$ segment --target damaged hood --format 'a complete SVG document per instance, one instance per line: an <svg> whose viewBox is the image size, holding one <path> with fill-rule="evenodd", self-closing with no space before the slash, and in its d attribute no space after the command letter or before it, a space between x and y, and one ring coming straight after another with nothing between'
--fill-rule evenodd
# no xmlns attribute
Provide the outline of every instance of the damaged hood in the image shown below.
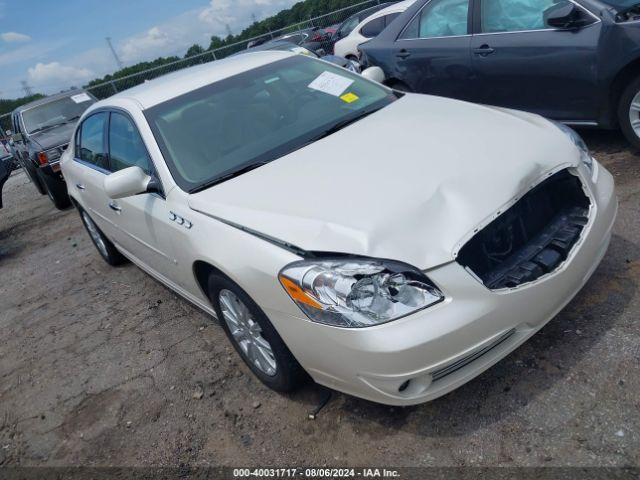
<svg viewBox="0 0 640 480"><path fill-rule="evenodd" d="M564 165L573 167L579 163L579 152L560 130L539 116L477 105L437 97L409 94L383 109L328 137L255 170L189 197L190 208L206 215L239 225L309 251L335 252L398 260L426 269L451 261L460 242L467 239L480 224L487 221L509 202L526 191L546 174Z"/></svg>

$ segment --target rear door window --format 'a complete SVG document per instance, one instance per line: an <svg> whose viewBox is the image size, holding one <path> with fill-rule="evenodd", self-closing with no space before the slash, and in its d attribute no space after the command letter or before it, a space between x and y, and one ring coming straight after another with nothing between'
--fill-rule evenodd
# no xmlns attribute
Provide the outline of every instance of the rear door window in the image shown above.
<svg viewBox="0 0 640 480"><path fill-rule="evenodd" d="M108 113L104 112L100 112L90 116L82 124L79 137L79 148L75 155L81 160L87 163L98 167L107 170L109 166L107 160L106 149L104 143L104 133L105 123L108 117Z"/></svg>
<svg viewBox="0 0 640 480"><path fill-rule="evenodd" d="M373 38L380 34L385 27L385 17L379 17L373 20L372 20L362 27L361 32L362 35L367 38Z"/></svg>

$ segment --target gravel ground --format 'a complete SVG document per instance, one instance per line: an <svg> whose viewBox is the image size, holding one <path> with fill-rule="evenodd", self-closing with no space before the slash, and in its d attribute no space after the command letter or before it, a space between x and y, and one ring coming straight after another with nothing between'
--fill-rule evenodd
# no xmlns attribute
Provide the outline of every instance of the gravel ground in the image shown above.
<svg viewBox="0 0 640 480"><path fill-rule="evenodd" d="M255 380L231 348L216 322L132 266L111 269L99 258L74 211L57 212L46 197L39 196L22 173L14 174L5 187L5 207L0 214L0 465L176 466L181 465L284 465L503 466L627 466L640 464L640 243L640 157L631 153L618 133L583 132L600 160L617 177L621 207L611 248L590 283L559 316L518 350L469 384L432 403L410 408L385 407L336 393L314 421L307 418L326 395L326 390L312 384L295 394L282 396L268 390Z"/></svg>

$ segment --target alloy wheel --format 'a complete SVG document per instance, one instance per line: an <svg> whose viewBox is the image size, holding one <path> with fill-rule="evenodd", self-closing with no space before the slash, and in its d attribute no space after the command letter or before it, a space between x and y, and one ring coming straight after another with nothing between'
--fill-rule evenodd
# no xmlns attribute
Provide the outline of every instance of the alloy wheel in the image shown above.
<svg viewBox="0 0 640 480"><path fill-rule="evenodd" d="M636 135L640 138L640 92L638 92L633 98L630 104L629 109L629 118L631 126Z"/></svg>
<svg viewBox="0 0 640 480"><path fill-rule="evenodd" d="M248 361L266 375L272 377L276 375L277 369L277 365L274 353L272 348L268 341L262 336L262 329L256 321L248 308L240 299L237 295L229 290L224 289L219 292L219 301L221 312L234 340L239 346Z"/></svg>

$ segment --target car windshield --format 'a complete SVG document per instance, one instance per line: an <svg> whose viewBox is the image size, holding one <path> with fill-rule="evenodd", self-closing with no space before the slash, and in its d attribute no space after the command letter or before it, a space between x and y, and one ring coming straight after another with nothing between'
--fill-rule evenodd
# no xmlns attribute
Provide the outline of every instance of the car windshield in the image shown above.
<svg viewBox="0 0 640 480"><path fill-rule="evenodd" d="M28 109L22 112L22 119L27 133L32 134L75 121L83 114L86 109L94 103L94 99L85 93L80 93L66 97Z"/></svg>
<svg viewBox="0 0 640 480"><path fill-rule="evenodd" d="M202 88L160 104L144 112L177 184L185 191L194 192L204 189L283 156L322 138L392 103L397 97L387 89L341 68L302 55L298 55L257 68Z"/></svg>

